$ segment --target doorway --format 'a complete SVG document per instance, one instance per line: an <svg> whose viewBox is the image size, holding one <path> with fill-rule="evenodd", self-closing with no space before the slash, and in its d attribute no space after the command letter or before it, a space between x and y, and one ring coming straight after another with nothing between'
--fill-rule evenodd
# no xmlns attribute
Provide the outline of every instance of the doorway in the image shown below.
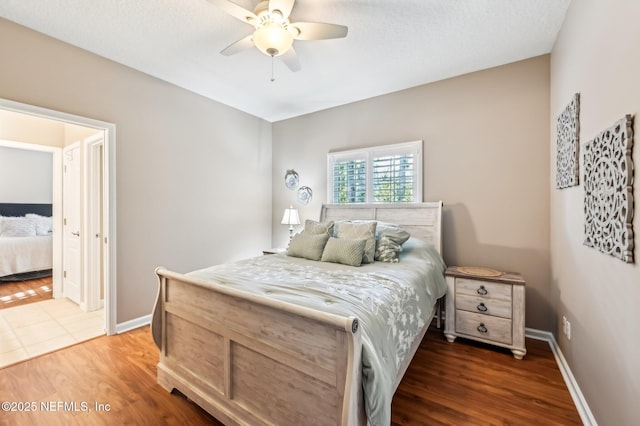
<svg viewBox="0 0 640 426"><path fill-rule="evenodd" d="M82 169L81 179L86 179L81 196L84 206L80 219L83 229L82 235L77 229L69 231L80 234L79 242L83 245L82 276L80 281L89 279L99 284L86 290L80 290L84 310L97 309L103 306L105 314L105 331L108 336L116 333L115 279L115 125L97 120L0 99L0 109L30 116L72 125L95 129L95 136L84 139L81 143L85 151L83 161L87 164ZM63 285L63 232L54 233L54 298L64 294ZM59 221L57 229L64 230L62 205L62 174L54 173L54 186L53 213L54 219ZM61 148L53 150L59 166L62 171L64 155Z"/></svg>

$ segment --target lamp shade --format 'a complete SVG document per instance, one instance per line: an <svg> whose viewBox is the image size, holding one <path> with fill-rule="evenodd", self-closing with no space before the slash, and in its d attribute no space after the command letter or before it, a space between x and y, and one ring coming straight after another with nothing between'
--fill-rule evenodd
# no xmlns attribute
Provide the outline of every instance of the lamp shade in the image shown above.
<svg viewBox="0 0 640 426"><path fill-rule="evenodd" d="M298 210L290 206L289 208L285 209L282 219L281 224L286 225L296 225L300 224L299 213L298 215Z"/></svg>

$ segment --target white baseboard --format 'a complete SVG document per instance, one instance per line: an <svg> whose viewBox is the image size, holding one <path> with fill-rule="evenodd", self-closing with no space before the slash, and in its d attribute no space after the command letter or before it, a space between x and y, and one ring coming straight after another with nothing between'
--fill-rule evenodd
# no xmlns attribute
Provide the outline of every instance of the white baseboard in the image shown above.
<svg viewBox="0 0 640 426"><path fill-rule="evenodd" d="M534 339L548 342L557 363L560 371L582 421L585 426L597 426L597 423L566 361L560 349L554 336L551 332L528 328L525 328L525 336Z"/></svg>
<svg viewBox="0 0 640 426"><path fill-rule="evenodd" d="M143 326L149 325L151 321L152 316L151 314L145 316L133 319L116 325L116 334L120 334Z"/></svg>

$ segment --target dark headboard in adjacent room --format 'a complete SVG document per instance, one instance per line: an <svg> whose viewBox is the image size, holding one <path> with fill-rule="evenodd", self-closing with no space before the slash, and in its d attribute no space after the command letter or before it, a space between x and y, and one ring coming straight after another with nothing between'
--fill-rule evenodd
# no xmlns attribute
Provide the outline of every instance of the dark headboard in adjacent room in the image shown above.
<svg viewBox="0 0 640 426"><path fill-rule="evenodd" d="M37 214L43 216L52 216L52 204L33 204L11 203L0 203L0 216L11 217L15 217L24 216L25 214L32 213Z"/></svg>

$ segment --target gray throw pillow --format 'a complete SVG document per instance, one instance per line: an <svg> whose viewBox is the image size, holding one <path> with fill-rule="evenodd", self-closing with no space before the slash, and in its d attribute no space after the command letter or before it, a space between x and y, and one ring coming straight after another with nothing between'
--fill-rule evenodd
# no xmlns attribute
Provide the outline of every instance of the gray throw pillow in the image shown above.
<svg viewBox="0 0 640 426"><path fill-rule="evenodd" d="M385 235L383 235L378 241L376 249L375 258L378 261L393 263L399 262L398 253L402 251L402 246L394 241L390 238Z"/></svg>
<svg viewBox="0 0 640 426"><path fill-rule="evenodd" d="M342 239L331 237L327 242L323 252L321 260L324 262L328 262L339 263L352 266L360 266L362 262L366 243L366 239Z"/></svg>
<svg viewBox="0 0 640 426"><path fill-rule="evenodd" d="M397 225L388 224L380 222L378 222L376 233L378 239L385 236L396 243L402 245L410 238L410 234L404 229Z"/></svg>
<svg viewBox="0 0 640 426"><path fill-rule="evenodd" d="M410 237L409 232L396 225L378 222L375 258L376 261L391 262L399 262L398 253L402 251L402 246Z"/></svg>
<svg viewBox="0 0 640 426"><path fill-rule="evenodd" d="M333 237L334 229L334 221L320 222L308 219L305 222L304 232L311 234L321 234L325 233Z"/></svg>
<svg viewBox="0 0 640 426"><path fill-rule="evenodd" d="M341 239L345 238L348 239L365 239L366 241L362 263L373 263L375 259L376 240L375 239L377 222L373 221L369 222L360 223L348 222L339 222L337 225L337 229L336 236Z"/></svg>
<svg viewBox="0 0 640 426"><path fill-rule="evenodd" d="M287 256L298 257L318 261L321 259L325 245L329 238L329 234L312 234L301 233L294 235L287 250Z"/></svg>

